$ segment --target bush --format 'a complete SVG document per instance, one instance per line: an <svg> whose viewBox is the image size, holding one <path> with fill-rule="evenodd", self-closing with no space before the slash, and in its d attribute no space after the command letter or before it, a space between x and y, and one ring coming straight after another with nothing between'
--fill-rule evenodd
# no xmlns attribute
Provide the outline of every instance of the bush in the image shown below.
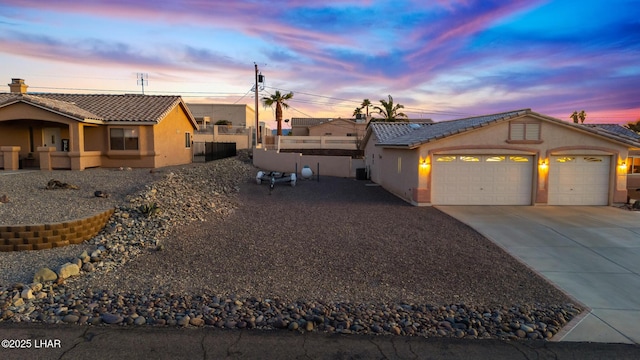
<svg viewBox="0 0 640 360"><path fill-rule="evenodd" d="M156 215L160 210L156 202L152 203L140 205L137 210L144 215L144 216L149 217Z"/></svg>

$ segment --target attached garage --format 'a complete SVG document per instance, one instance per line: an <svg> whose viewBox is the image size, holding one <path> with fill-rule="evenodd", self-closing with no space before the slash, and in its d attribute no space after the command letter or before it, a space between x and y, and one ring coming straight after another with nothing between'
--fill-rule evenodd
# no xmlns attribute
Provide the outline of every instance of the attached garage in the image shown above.
<svg viewBox="0 0 640 360"><path fill-rule="evenodd" d="M609 205L627 202L627 174L631 163L630 152L640 151L640 137L620 125L610 124L575 124L533 112L529 109L423 124L371 122L365 138L365 165L376 170L377 177L373 180L395 195L417 206L444 205Z"/></svg>
<svg viewBox="0 0 640 360"><path fill-rule="evenodd" d="M532 205L533 156L515 155L433 155L432 182L432 204L437 205Z"/></svg>
<svg viewBox="0 0 640 360"><path fill-rule="evenodd" d="M570 156L551 156L549 167L549 205L609 205L609 200L611 161L611 156L585 155L572 155Z"/></svg>

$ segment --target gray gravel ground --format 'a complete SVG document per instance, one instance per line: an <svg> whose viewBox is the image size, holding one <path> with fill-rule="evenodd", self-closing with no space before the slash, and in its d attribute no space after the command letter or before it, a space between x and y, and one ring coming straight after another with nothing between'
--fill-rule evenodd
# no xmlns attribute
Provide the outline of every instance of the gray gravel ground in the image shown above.
<svg viewBox="0 0 640 360"><path fill-rule="evenodd" d="M434 208L410 206L379 187L373 186L368 182L349 179L322 177L320 181L299 181L296 187L278 184L270 196L268 185L257 185L251 180L244 181L238 195L239 208L227 218L209 218L207 222L196 222L174 229L165 241L165 250L148 252L113 272L96 275L86 287L126 292L207 293L245 297L279 298L287 301L310 300L352 302L404 302L442 304L462 303L487 305L534 303L561 304L571 301L562 293L472 229Z"/></svg>
<svg viewBox="0 0 640 360"><path fill-rule="evenodd" d="M580 311L569 298L472 229L436 209L412 207L372 183L350 179L322 177L320 181L299 181L296 187L279 183L271 194L268 185L255 185L256 168L234 158L209 163L162 169L153 172L101 170L59 173L59 180L79 185L80 190L42 190L50 174L27 173L1 176L4 191L9 190L13 210L0 213L4 220L21 213L31 222L64 221L53 209L68 208L70 219L117 204L116 210L105 230L87 243L49 250L0 253L0 321L24 322L174 326L214 326L224 328L252 328L359 333L482 338L534 339L549 338ZM79 275L51 284L30 284L34 271L43 265L53 269L67 261L83 264ZM146 218L138 206L157 202L162 212ZM90 197L96 189L112 193L108 199ZM39 196L23 202L31 187Z"/></svg>

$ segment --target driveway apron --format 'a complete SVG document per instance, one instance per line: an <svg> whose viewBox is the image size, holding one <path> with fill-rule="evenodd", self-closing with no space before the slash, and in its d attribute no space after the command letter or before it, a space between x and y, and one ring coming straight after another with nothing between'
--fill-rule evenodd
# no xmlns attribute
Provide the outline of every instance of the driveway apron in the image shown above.
<svg viewBox="0 0 640 360"><path fill-rule="evenodd" d="M640 343L640 212L634 212L613 207L565 206L437 206L438 209L467 224L533 269L587 307L587 314L569 325L558 340L618 343Z"/></svg>

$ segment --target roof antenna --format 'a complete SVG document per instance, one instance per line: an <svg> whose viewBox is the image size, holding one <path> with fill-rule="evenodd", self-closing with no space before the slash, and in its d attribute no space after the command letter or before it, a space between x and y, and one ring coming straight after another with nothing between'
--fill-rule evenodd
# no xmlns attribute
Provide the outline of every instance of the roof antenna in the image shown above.
<svg viewBox="0 0 640 360"><path fill-rule="evenodd" d="M137 84L142 86L142 93L144 96L144 88L145 84L148 85L148 74L146 73L137 73Z"/></svg>

